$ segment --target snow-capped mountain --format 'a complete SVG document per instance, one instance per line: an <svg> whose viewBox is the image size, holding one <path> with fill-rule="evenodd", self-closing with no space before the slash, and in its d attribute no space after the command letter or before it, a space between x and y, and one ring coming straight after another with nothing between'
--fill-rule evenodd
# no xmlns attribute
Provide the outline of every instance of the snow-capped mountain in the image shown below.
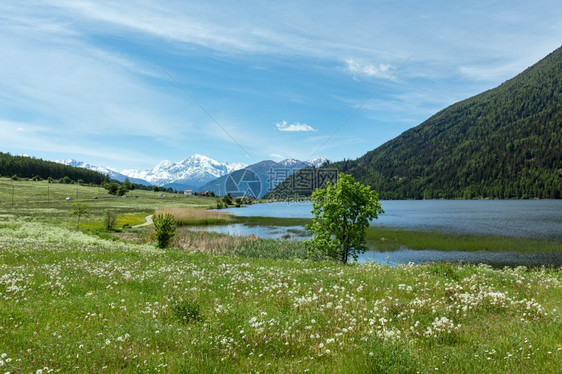
<svg viewBox="0 0 562 374"><path fill-rule="evenodd" d="M173 162L166 160L160 162L152 169L143 171L135 170L122 170L121 173L130 177L143 179L154 185L163 186L167 186L173 184L183 184L193 186L199 186L211 180L227 174L235 170L242 169L248 165L240 163L222 163L203 155L196 154L180 162Z"/></svg>
<svg viewBox="0 0 562 374"><path fill-rule="evenodd" d="M95 171L104 174L108 175L110 179L114 179L123 182L126 177L128 177L132 183L149 185L149 182L141 178L132 177L120 172L117 169L109 167L99 166L92 165L88 163L72 159L67 159L63 160L58 160L54 162L66 165L83 168Z"/></svg>
<svg viewBox="0 0 562 374"><path fill-rule="evenodd" d="M327 163L331 163L330 162L327 158L323 156L318 156L320 157L317 157L307 161L307 163L308 163L317 168L321 167L322 166Z"/></svg>
<svg viewBox="0 0 562 374"><path fill-rule="evenodd" d="M304 166L308 167L312 166L317 168L321 166L327 162L329 163L329 161L326 157L320 156L313 159L306 161L302 161L294 159L285 159L277 163L282 166L291 168L292 167L302 168L304 164Z"/></svg>
<svg viewBox="0 0 562 374"><path fill-rule="evenodd" d="M110 178L122 181L127 177L134 183L170 187L177 189L194 189L204 184L209 181L236 170L246 167L247 165L240 163L222 163L203 155L196 154L182 161L177 162L173 162L166 160L159 162L154 168L147 170L138 170L134 169L118 170L111 167L95 166L87 163L74 160L62 160L57 162L71 166L80 167L100 172L104 174L108 174Z"/></svg>

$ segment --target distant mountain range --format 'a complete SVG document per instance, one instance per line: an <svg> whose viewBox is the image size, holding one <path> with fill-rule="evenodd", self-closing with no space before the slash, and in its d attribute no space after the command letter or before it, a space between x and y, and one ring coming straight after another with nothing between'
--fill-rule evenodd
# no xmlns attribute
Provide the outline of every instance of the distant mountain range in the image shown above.
<svg viewBox="0 0 562 374"><path fill-rule="evenodd" d="M235 196L240 196L249 195L259 198L263 197L268 191L284 181L288 177L294 173L304 168L319 167L330 162L324 157L318 157L308 161L303 161L292 159L287 159L277 162L271 160L267 160L259 162L210 181L198 189L198 192L211 191L218 195L225 195L229 193Z"/></svg>
<svg viewBox="0 0 562 374"><path fill-rule="evenodd" d="M91 164L71 159L55 161L61 164L92 170L107 175L111 178L122 182L127 178L133 183L147 185L153 185L180 190L190 189L196 191L212 191L218 195L226 192L235 192L237 187L225 187L224 183L227 179L237 184L240 173L232 174L236 171L248 169L248 177L251 171L257 175L257 179L263 184L264 192L261 192L262 185L256 195L263 196L268 189L268 183L273 183L273 179L267 175L268 171L276 173L275 177L276 185L287 176L304 167L318 167L327 162L327 158L319 157L309 161L303 161L288 159L278 162L268 160L250 166L240 163L219 162L203 155L196 154L182 161L174 162L166 160L159 162L154 168L147 170L128 169L120 170L112 167L91 165ZM216 185L222 183L220 188Z"/></svg>
<svg viewBox="0 0 562 374"><path fill-rule="evenodd" d="M357 180L374 188L383 199L407 199L498 198L502 199L521 198L562 198L562 49L561 47L531 67L497 87L452 105L434 115L422 123L355 160L346 160L330 164L330 169L335 169L351 175ZM311 194L294 191L287 180L271 194Z"/></svg>

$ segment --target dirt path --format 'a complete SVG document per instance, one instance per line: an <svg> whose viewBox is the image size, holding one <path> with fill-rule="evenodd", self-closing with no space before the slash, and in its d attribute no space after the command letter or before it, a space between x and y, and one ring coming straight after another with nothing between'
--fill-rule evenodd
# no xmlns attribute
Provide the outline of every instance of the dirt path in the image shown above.
<svg viewBox="0 0 562 374"><path fill-rule="evenodd" d="M146 217L146 221L145 223L133 226L131 227L135 228L147 226L151 225L153 222L152 218L153 216L154 215L149 215L147 216Z"/></svg>

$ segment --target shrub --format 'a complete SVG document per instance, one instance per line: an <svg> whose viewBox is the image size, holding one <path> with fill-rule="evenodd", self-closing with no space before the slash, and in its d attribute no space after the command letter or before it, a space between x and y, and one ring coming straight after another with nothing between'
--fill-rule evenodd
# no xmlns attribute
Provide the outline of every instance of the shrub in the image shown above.
<svg viewBox="0 0 562 374"><path fill-rule="evenodd" d="M174 217L169 213L164 214L158 214L153 217L153 223L155 231L158 247L163 248L167 247L169 242L175 234L176 230L176 223Z"/></svg>
<svg viewBox="0 0 562 374"><path fill-rule="evenodd" d="M112 230L115 224L117 219L117 215L112 211L110 210L106 210L104 214L104 218L103 223L104 228L108 230Z"/></svg>
<svg viewBox="0 0 562 374"><path fill-rule="evenodd" d="M78 202L74 202L73 205L72 213L76 216L77 216L77 230L78 228L79 230L81 217L87 215L88 210L88 206L86 204Z"/></svg>

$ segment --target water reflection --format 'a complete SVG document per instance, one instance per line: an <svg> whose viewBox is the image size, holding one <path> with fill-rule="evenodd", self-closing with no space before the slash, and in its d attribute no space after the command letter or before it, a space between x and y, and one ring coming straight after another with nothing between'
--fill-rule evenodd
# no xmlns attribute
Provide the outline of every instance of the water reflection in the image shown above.
<svg viewBox="0 0 562 374"><path fill-rule="evenodd" d="M305 229L301 226L258 226L254 225L250 226L245 224L235 223L236 224L205 226L190 227L187 229L194 231L202 231L213 232L235 236L245 236L254 235L263 238L267 238L289 240L303 240L308 237Z"/></svg>
<svg viewBox="0 0 562 374"><path fill-rule="evenodd" d="M457 251L415 250L403 246L397 251L381 251L373 249L359 256L358 262L373 262L391 265L407 263L440 262L486 264L496 267L513 266L547 266L562 267L562 253L545 254L540 253L499 252L477 251L473 252ZM302 226L253 226L237 223L236 224L194 227L189 227L188 230L214 232L236 236L244 236L255 235L262 238L268 238L288 240L303 240L309 237L306 231Z"/></svg>
<svg viewBox="0 0 562 374"><path fill-rule="evenodd" d="M396 251L369 251L359 256L358 262L372 262L391 265L406 263L441 262L480 264L487 264L497 268L521 266L535 267L540 266L562 267L562 253L535 253L501 252L475 251L476 252L454 251L418 250L413 250L402 246L401 249Z"/></svg>

